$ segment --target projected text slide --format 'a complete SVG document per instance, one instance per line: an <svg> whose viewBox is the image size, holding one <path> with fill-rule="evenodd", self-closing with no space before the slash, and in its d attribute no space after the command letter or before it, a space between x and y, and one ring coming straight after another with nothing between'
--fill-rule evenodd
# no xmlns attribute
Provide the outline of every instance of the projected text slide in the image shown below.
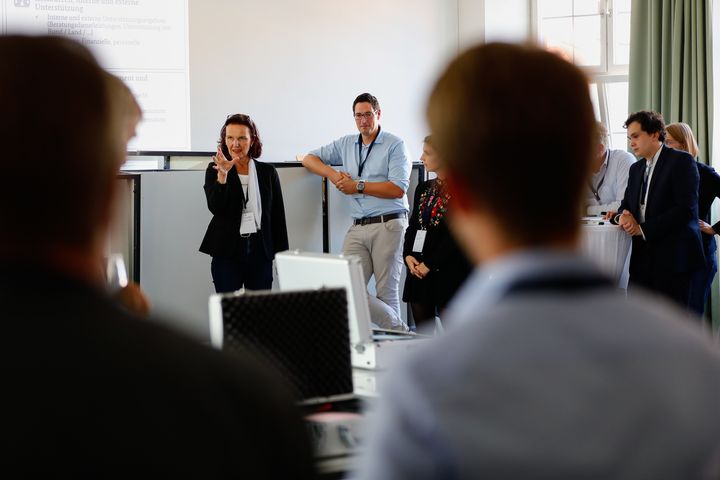
<svg viewBox="0 0 720 480"><path fill-rule="evenodd" d="M187 0L2 0L0 11L0 25L3 33L49 34L71 37L91 49L105 69L124 79L136 95L143 109L144 119L138 129L138 136L129 147L134 150L190 150L190 136Z"/></svg>

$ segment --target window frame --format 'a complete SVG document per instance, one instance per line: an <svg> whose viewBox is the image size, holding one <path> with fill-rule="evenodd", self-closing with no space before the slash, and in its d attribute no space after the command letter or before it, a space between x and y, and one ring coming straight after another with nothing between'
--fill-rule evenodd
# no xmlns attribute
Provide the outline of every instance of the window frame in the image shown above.
<svg viewBox="0 0 720 480"><path fill-rule="evenodd" d="M598 103L597 107L600 117L599 121L607 127L610 135L611 148L617 148L627 149L627 144L621 146L612 144L612 129L610 124L608 100L606 86L611 83L629 82L629 64L613 64L614 54L614 0L598 0L598 13L602 16L601 33L601 64L597 66L577 66L589 74L590 84L595 84L597 89ZM540 2L553 0L531 0L531 35L540 45L544 45L541 29ZM574 16L558 17L556 18L570 18ZM577 15L579 17L588 15Z"/></svg>

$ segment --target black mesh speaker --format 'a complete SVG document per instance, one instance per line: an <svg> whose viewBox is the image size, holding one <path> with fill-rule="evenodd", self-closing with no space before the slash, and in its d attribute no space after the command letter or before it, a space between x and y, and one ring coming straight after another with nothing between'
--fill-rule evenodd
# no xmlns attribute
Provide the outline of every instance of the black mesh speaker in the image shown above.
<svg viewBox="0 0 720 480"><path fill-rule="evenodd" d="M223 350L241 350L255 354L289 380L300 400L337 396L353 392L346 291L342 288L301 291L263 292L251 292L236 296L223 296L221 302L224 334Z"/></svg>

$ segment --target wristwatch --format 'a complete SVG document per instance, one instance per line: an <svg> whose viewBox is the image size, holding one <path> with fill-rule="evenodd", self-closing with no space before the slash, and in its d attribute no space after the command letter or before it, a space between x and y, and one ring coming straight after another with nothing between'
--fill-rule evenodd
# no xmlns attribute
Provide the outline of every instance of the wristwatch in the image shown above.
<svg viewBox="0 0 720 480"><path fill-rule="evenodd" d="M365 188L365 181L363 180L358 180L357 183L356 188L358 193L363 193Z"/></svg>

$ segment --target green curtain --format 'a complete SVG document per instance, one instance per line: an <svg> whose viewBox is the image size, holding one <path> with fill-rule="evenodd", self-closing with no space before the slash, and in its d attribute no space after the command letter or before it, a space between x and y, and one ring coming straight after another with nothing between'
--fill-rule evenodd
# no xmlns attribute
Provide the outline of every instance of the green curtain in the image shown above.
<svg viewBox="0 0 720 480"><path fill-rule="evenodd" d="M629 78L629 111L654 110L663 113L666 123L684 122L690 125L694 132L700 148L700 160L708 164L711 158L712 116L712 99L711 0L632 0Z"/></svg>

